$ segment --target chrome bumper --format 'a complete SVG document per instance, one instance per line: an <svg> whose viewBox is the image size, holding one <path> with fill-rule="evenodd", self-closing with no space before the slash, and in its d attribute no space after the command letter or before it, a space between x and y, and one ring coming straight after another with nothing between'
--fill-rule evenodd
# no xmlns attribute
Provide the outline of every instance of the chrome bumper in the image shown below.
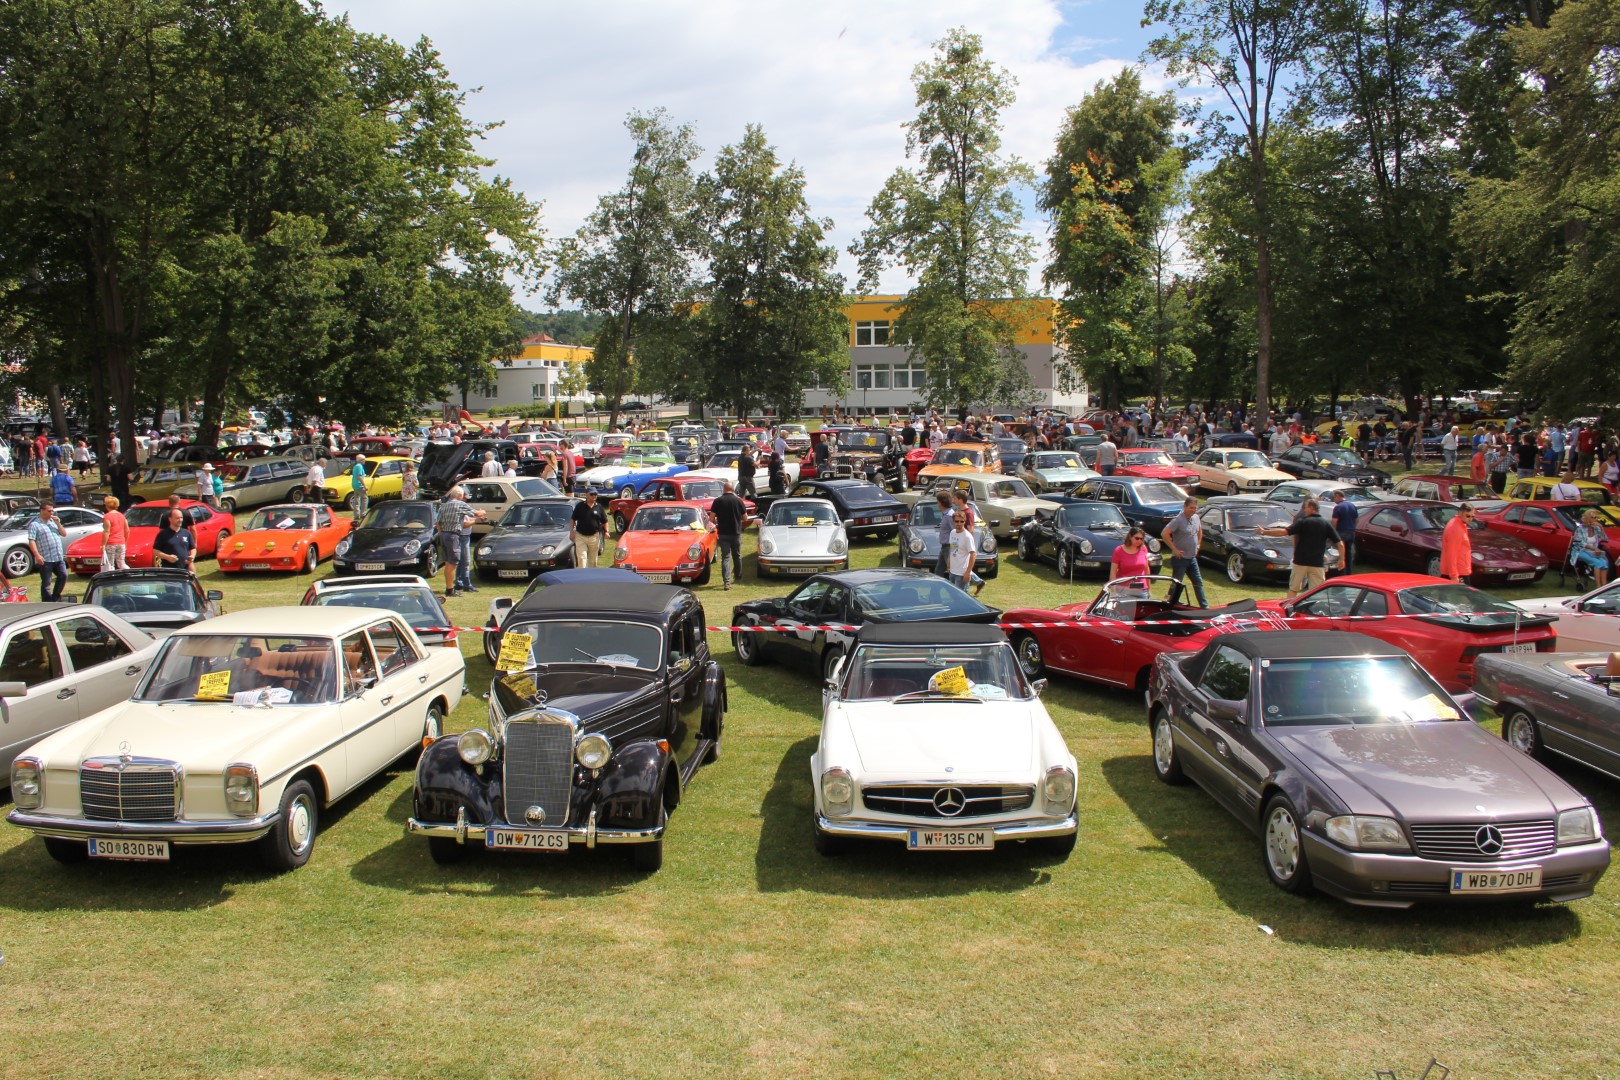
<svg viewBox="0 0 1620 1080"><path fill-rule="evenodd" d="M7 822L43 836L68 839L87 839L95 837L114 837L165 840L180 844L209 844L250 842L267 834L280 820L279 810L247 819L192 822L121 822L58 817L14 809L7 814Z"/></svg>
<svg viewBox="0 0 1620 1080"><path fill-rule="evenodd" d="M969 822L958 819L940 819L937 824L931 822L919 822L915 825L857 820L832 820L819 813L816 816L816 827L826 834L844 837L906 841L910 832L918 829L927 831L944 828L961 829L981 828L990 830L997 841L1014 841L1066 835L1077 831L1078 823L1077 813L1072 813L1060 822L1052 820L1007 822L974 826Z"/></svg>
<svg viewBox="0 0 1620 1080"><path fill-rule="evenodd" d="M567 834L571 841L581 840L587 849L592 849L599 844L629 844L653 842L661 839L665 827L661 825L645 829L605 829L597 827L594 809L585 824L553 829L528 830L524 827L502 823L496 825L468 824L464 812L459 812L455 823L424 822L412 817L407 820L407 835L453 839L459 844L467 844L469 839L482 844L485 830L493 827L516 831L559 832Z"/></svg>

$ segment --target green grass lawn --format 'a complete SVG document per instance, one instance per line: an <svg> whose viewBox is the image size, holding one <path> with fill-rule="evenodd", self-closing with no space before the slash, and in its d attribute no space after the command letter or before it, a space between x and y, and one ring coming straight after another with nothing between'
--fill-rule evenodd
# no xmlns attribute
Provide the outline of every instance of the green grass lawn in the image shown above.
<svg viewBox="0 0 1620 1080"><path fill-rule="evenodd" d="M169 864L56 865L25 833L0 825L0 1076L167 1076L960 1075L1371 1077L1378 1068L1415 1078L1434 1056L1460 1076L1613 1076L1620 1037L1620 874L1606 880L1595 897L1567 907L1365 911L1323 898L1296 899L1268 885L1256 839L1196 788L1167 788L1153 779L1141 699L1055 678L1045 700L1080 763L1081 837L1062 863L1022 848L923 857L882 846L827 860L811 849L809 757L818 731L819 689L806 672L738 664L726 637L710 636L732 685L722 760L701 771L671 823L663 871L644 877L612 848L553 857L484 853L446 869L403 832L412 790L409 773L387 774L334 808L307 867L279 878L261 870L248 849L185 849ZM1012 559L982 597L1001 608L1089 598L1096 583L1069 585ZM225 577L204 563L204 586L225 590L227 610L298 601L303 577ZM754 580L723 593L717 580L700 591L711 623L728 622L732 602L786 591ZM1620 822L1620 785L1572 765L1559 771ZM488 600L519 586L489 586L448 603L458 624L482 625ZM471 687L485 688L490 674L476 634L462 638ZM894 565L892 543L857 542L856 565ZM484 702L469 696L450 720L454 730L482 721ZM1236 589L1221 583L1214 598L1278 594L1272 586Z"/></svg>

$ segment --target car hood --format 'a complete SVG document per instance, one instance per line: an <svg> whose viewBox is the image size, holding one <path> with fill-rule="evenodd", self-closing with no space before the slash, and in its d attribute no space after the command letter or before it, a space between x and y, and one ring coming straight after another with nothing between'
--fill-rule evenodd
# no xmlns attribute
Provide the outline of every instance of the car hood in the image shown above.
<svg viewBox="0 0 1620 1080"><path fill-rule="evenodd" d="M611 669L589 664L558 664L524 673L503 676L493 681L493 688L508 715L539 707L538 691L546 693L545 707L573 713L586 722L599 718L630 698L639 696L651 689L662 685L662 680L656 673L630 668Z"/></svg>
<svg viewBox="0 0 1620 1080"><path fill-rule="evenodd" d="M1131 464L1123 460L1117 469L1118 475L1134 476L1175 481L1195 478L1196 474L1179 466L1145 465Z"/></svg>
<svg viewBox="0 0 1620 1080"><path fill-rule="evenodd" d="M1035 711L1030 701L942 702L936 699L898 703L883 701L835 703L858 755L862 782L897 780L973 782L1018 779L1027 782L1037 766L1038 741L1035 732Z"/></svg>
<svg viewBox="0 0 1620 1080"><path fill-rule="evenodd" d="M1352 813L1397 815L1415 821L1509 820L1551 817L1557 810L1582 804L1584 800L1556 775L1468 720L1450 722L1267 729L1277 742L1334 791Z"/></svg>
<svg viewBox="0 0 1620 1080"><path fill-rule="evenodd" d="M761 540L768 539L775 545L771 557L815 556L829 555L831 541L843 531L841 526L836 524L818 524L810 526L794 526L782 525L761 527Z"/></svg>
<svg viewBox="0 0 1620 1080"><path fill-rule="evenodd" d="M987 507L1005 509L1014 516L1023 517L1033 517L1038 509L1051 509L1061 504L1036 497L1012 497L980 500Z"/></svg>
<svg viewBox="0 0 1620 1080"><path fill-rule="evenodd" d="M441 448L438 444L431 444L424 448L418 479L422 489L429 491L443 491L448 489L460 475L464 466L475 447L469 444L458 444Z"/></svg>
<svg viewBox="0 0 1620 1080"><path fill-rule="evenodd" d="M704 531L686 529L666 531L636 531L622 534L617 542L629 551L629 562L651 559L667 560L673 562L683 560L688 549L694 544L703 545L710 534Z"/></svg>
<svg viewBox="0 0 1620 1080"><path fill-rule="evenodd" d="M283 530L267 529L237 533L226 543L227 555L247 556L267 551L287 551L299 544L312 541L316 533L312 530Z"/></svg>
<svg viewBox="0 0 1620 1080"><path fill-rule="evenodd" d="M241 761L277 764L284 759L272 749L286 740L290 710L304 714L331 706L240 707L226 702L159 703L126 701L104 710L49 737L34 748L52 768L73 768L88 757L117 757L122 754L179 761L189 774L222 772L226 764Z"/></svg>
<svg viewBox="0 0 1620 1080"><path fill-rule="evenodd" d="M1486 554L1488 562L1504 562L1516 564L1528 564L1546 563L1545 550L1540 560L1529 552L1530 545L1514 537L1487 529L1470 530L1470 546L1472 551Z"/></svg>
<svg viewBox="0 0 1620 1080"><path fill-rule="evenodd" d="M527 554L533 554L540 546L564 544L568 535L568 529L545 526L527 526L525 527L496 529L485 535L478 543L478 549L490 548L492 554L509 552Z"/></svg>
<svg viewBox="0 0 1620 1080"><path fill-rule="evenodd" d="M414 531L385 529L365 528L353 531L349 537L351 543L345 554L351 561L361 555L396 555L406 558L404 548L409 540L418 540L424 545L434 539L427 530Z"/></svg>
<svg viewBox="0 0 1620 1080"><path fill-rule="evenodd" d="M1093 470L1082 468L1065 468L1031 470L1032 474L1040 478L1043 483L1072 483L1076 484L1099 474Z"/></svg>

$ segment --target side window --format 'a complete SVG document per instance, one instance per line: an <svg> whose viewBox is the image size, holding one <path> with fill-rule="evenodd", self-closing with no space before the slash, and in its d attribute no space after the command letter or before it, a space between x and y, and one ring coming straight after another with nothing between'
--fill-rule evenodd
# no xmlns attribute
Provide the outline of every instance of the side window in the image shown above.
<svg viewBox="0 0 1620 1080"><path fill-rule="evenodd" d="M269 467L260 465L251 467L248 471L246 479L249 482L263 482L271 479L271 471Z"/></svg>
<svg viewBox="0 0 1620 1080"><path fill-rule="evenodd" d="M358 693L376 679L377 669L369 646L363 633L357 633L343 639L342 646L344 681L343 693L345 697Z"/></svg>
<svg viewBox="0 0 1620 1080"><path fill-rule="evenodd" d="M383 676L386 677L412 664L419 658L413 648L392 621L377 624L368 629L368 634Z"/></svg>
<svg viewBox="0 0 1620 1080"><path fill-rule="evenodd" d="M1524 510L1523 506L1511 506L1503 515L1504 521L1511 523L1521 523Z"/></svg>
<svg viewBox="0 0 1620 1080"><path fill-rule="evenodd" d="M32 688L60 677L63 670L54 637L45 627L14 633L0 656L0 681L21 682Z"/></svg>
<svg viewBox="0 0 1620 1080"><path fill-rule="evenodd" d="M1250 687L1250 665L1247 659L1233 650L1223 647L1211 658L1199 686L1213 698L1238 701L1248 698Z"/></svg>
<svg viewBox="0 0 1620 1080"><path fill-rule="evenodd" d="M692 654L688 627L685 619L678 619L670 624L667 639L668 662L673 664L679 660L691 658Z"/></svg>
<svg viewBox="0 0 1620 1080"><path fill-rule="evenodd" d="M1293 614L1313 615L1320 617L1342 617L1350 614L1356 601L1363 591L1353 586L1330 586L1318 590L1306 599L1295 605Z"/></svg>
<svg viewBox="0 0 1620 1080"><path fill-rule="evenodd" d="M1388 603L1384 594L1369 590L1362 590L1362 595L1355 613L1358 617L1371 616L1384 616L1388 614Z"/></svg>
<svg viewBox="0 0 1620 1080"><path fill-rule="evenodd" d="M694 606L688 610L684 617L687 627L692 653L695 657L706 652L707 632L702 607Z"/></svg>
<svg viewBox="0 0 1620 1080"><path fill-rule="evenodd" d="M333 521L330 510L326 506L317 507L316 514L316 524L318 528L328 527L332 525Z"/></svg>
<svg viewBox="0 0 1620 1080"><path fill-rule="evenodd" d="M1218 507L1206 507L1200 515L1205 532L1222 529L1221 511Z"/></svg>
<svg viewBox="0 0 1620 1080"><path fill-rule="evenodd" d="M846 617L850 599L850 593L848 589L836 584L829 587L822 603L821 612L825 617L836 620L841 620Z"/></svg>
<svg viewBox="0 0 1620 1080"><path fill-rule="evenodd" d="M1298 489L1291 488L1285 485L1281 485L1273 490L1269 498L1273 501L1287 503L1294 503L1302 501L1302 496Z"/></svg>
<svg viewBox="0 0 1620 1080"><path fill-rule="evenodd" d="M1553 523L1553 519L1550 513L1545 509L1532 506L1528 506L1523 509L1523 523L1529 526L1539 527Z"/></svg>
<svg viewBox="0 0 1620 1080"><path fill-rule="evenodd" d="M97 524L97 520L84 510L68 507L57 509L56 514L65 528L71 528Z"/></svg>
<svg viewBox="0 0 1620 1080"><path fill-rule="evenodd" d="M1437 485L1430 483L1420 483L1415 485L1415 489L1418 497L1428 499L1440 499L1440 494Z"/></svg>
<svg viewBox="0 0 1620 1080"><path fill-rule="evenodd" d="M1517 484L1511 489L1510 498L1517 500L1523 500L1530 497L1530 485L1521 482Z"/></svg>
<svg viewBox="0 0 1620 1080"><path fill-rule="evenodd" d="M74 670L81 672L130 654L131 650L120 638L98 620L88 616L79 616L59 622L58 627Z"/></svg>
<svg viewBox="0 0 1620 1080"><path fill-rule="evenodd" d="M188 508L187 513L190 523L193 526L206 522L214 516L211 510L205 506L199 504Z"/></svg>
<svg viewBox="0 0 1620 1080"><path fill-rule="evenodd" d="M824 596L828 590L830 584L824 580L819 582L809 582L794 594L789 602L789 606L797 612L815 615L820 613Z"/></svg>
<svg viewBox="0 0 1620 1080"><path fill-rule="evenodd" d="M796 486L792 491L793 496L807 496L815 494L814 490L808 485L801 484Z"/></svg>
<svg viewBox="0 0 1620 1080"><path fill-rule="evenodd" d="M1369 521L1369 525L1379 528L1395 530L1403 530L1405 525L1404 516L1400 511L1393 509L1384 509L1375 514Z"/></svg>

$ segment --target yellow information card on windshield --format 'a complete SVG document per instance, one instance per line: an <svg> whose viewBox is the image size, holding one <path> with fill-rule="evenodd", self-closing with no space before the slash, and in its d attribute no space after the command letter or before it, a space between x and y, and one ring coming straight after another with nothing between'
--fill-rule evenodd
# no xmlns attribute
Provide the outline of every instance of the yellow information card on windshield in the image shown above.
<svg viewBox="0 0 1620 1080"><path fill-rule="evenodd" d="M199 677L196 698L206 700L227 700L231 697L230 686L232 671L228 669L203 674Z"/></svg>
<svg viewBox="0 0 1620 1080"><path fill-rule="evenodd" d="M502 645L496 665L496 670L507 671L520 670L529 666L530 651L533 640L532 635L514 632L502 634Z"/></svg>

